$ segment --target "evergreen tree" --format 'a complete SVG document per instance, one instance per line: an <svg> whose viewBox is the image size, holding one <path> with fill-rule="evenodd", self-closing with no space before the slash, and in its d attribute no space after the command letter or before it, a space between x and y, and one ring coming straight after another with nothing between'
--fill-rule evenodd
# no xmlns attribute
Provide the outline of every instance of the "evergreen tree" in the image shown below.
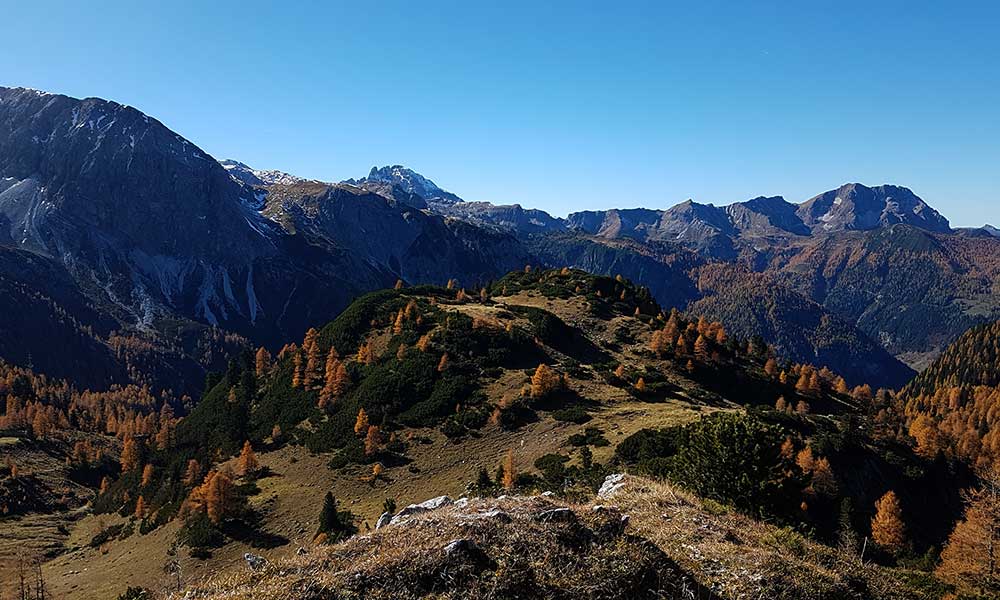
<svg viewBox="0 0 1000 600"><path fill-rule="evenodd" d="M846 553L852 555L856 555L859 547L859 543L858 536L853 523L854 513L853 504L851 498L843 498L841 504L837 532L839 548Z"/></svg>
<svg viewBox="0 0 1000 600"><path fill-rule="evenodd" d="M338 542L354 534L356 530L353 523L354 519L350 512L340 510L336 500L330 491L325 495L319 519L318 537L328 542Z"/></svg>

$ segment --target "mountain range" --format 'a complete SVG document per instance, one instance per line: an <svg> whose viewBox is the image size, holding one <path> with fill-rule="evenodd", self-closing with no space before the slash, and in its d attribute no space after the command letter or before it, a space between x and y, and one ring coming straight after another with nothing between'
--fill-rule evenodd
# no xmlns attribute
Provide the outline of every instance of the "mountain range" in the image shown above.
<svg viewBox="0 0 1000 600"><path fill-rule="evenodd" d="M974 469L996 464L1000 443L998 346L1000 239L995 228L958 229L906 187L847 184L799 203L765 196L720 207L688 200L671 208L616 208L557 216L521 205L468 201L401 164L374 168L365 177L328 183L212 157L149 115L113 102L0 87L0 399L0 596L23 596L28 559L38 597L135 600L154 597L579 598L907 598L996 597L996 579L985 596L972 596L992 570L982 506Z"/></svg>
<svg viewBox="0 0 1000 600"><path fill-rule="evenodd" d="M688 201L666 210L640 208L579 212L560 219L535 208L466 201L405 166L374 167L366 177L336 183L312 181L279 171L256 170L236 160L218 161L153 118L133 108L100 99L80 99L17 88L0 88L0 278L38 305L21 329L11 325L1 358L84 383L95 372L115 374L114 379L166 385L157 374L143 367L155 355L174 372L173 389L197 390L207 369L218 368L222 345L263 345L273 348L301 336L310 323L331 319L362 293L401 281L412 284L455 282L472 290L523 265L570 266L605 274L620 274L646 285L662 304L721 320L747 339L757 335L787 359L834 368L851 382L898 388L968 326L1000 317L1000 299L994 291L1000 243L993 230L952 230L947 220L905 187L847 184L796 205L779 197L760 197L722 207ZM148 357L123 362L112 341L125 337ZM24 302L8 293L0 309L11 315ZM86 359L67 360L71 348L88 350ZM45 329L51 337L29 335Z"/></svg>

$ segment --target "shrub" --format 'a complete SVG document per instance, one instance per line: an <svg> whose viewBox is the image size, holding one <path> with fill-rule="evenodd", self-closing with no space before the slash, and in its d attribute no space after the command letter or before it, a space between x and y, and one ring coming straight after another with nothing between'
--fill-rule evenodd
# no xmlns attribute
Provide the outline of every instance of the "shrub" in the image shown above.
<svg viewBox="0 0 1000 600"><path fill-rule="evenodd" d="M553 418L558 421L575 423L576 424L583 424L590 421L591 417L583 407L577 406L574 406L554 411L551 413Z"/></svg>
<svg viewBox="0 0 1000 600"><path fill-rule="evenodd" d="M691 424L662 431L642 431L623 441L617 451L618 458L629 464L636 464L641 470L653 475L666 477L690 489L702 497L729 504L744 512L757 516L788 518L798 510L796 482L784 474L790 470L790 458L782 457L780 449L785 436L781 429L744 414L734 413L715 413Z"/></svg>
<svg viewBox="0 0 1000 600"><path fill-rule="evenodd" d="M221 547L225 542L225 537L214 525L204 512L199 512L185 520L178 534L178 541L183 545L193 548L214 548Z"/></svg>
<svg viewBox="0 0 1000 600"><path fill-rule="evenodd" d="M593 427L589 427L581 434L573 434L568 440L571 445L575 447L595 446L596 447L608 447L610 443L599 428Z"/></svg>

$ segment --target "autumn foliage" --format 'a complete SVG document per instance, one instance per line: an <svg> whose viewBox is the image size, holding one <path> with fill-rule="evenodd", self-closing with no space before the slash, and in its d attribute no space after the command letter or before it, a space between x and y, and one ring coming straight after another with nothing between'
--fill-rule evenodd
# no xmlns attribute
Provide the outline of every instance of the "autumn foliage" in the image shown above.
<svg viewBox="0 0 1000 600"><path fill-rule="evenodd" d="M876 514L871 523L872 535L874 541L882 548L893 553L898 554L906 550L908 546L907 533L900 502L895 492L889 490L876 504Z"/></svg>
<svg viewBox="0 0 1000 600"><path fill-rule="evenodd" d="M941 555L941 563L937 571L939 575L965 589L991 597L1000 594L1000 468L993 466L983 473L981 485L967 494L965 514L955 527Z"/></svg>

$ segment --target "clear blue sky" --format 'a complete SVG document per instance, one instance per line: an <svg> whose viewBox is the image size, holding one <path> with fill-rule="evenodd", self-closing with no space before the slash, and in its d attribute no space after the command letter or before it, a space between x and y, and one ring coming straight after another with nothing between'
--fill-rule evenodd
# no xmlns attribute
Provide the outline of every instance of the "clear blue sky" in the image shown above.
<svg viewBox="0 0 1000 600"><path fill-rule="evenodd" d="M848 181L906 184L960 226L1000 221L1000 13L996 2L808 2L558 3L474 2L67 2L4 0L0 84L27 86L79 96L100 96L133 105L156 117L215 156L325 180L362 176L374 165L404 163L465 198L536 206L560 215L582 209L637 206L664 207L689 198L721 205L759 195L780 195L797 202Z"/></svg>

